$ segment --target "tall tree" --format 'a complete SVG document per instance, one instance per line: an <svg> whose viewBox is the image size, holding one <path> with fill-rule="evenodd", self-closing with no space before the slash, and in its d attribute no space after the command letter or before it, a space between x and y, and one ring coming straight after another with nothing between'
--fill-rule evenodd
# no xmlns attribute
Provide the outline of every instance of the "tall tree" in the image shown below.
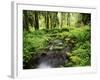
<svg viewBox="0 0 100 80"><path fill-rule="evenodd" d="M87 13L80 13L80 14L82 18L81 23L82 21L84 25L86 25L90 24L91 19L91 15Z"/></svg>
<svg viewBox="0 0 100 80"><path fill-rule="evenodd" d="M35 16L34 17L34 26L35 30L39 30L39 23L38 12L36 11L34 11Z"/></svg>
<svg viewBox="0 0 100 80"><path fill-rule="evenodd" d="M59 23L58 16L58 12L55 12L55 27L59 27Z"/></svg>
<svg viewBox="0 0 100 80"><path fill-rule="evenodd" d="M67 26L70 26L70 13L68 11L67 16Z"/></svg>
<svg viewBox="0 0 100 80"><path fill-rule="evenodd" d="M48 28L49 30L49 12L47 10L45 13L45 22L46 26L45 24L47 30Z"/></svg>
<svg viewBox="0 0 100 80"><path fill-rule="evenodd" d="M63 12L61 12L61 22L60 26L62 29L63 23Z"/></svg>
<svg viewBox="0 0 100 80"><path fill-rule="evenodd" d="M57 17L58 13L59 12L51 12L49 13L50 19L50 27L51 29L57 27L58 26L59 27L58 23L59 25L58 15Z"/></svg>
<svg viewBox="0 0 100 80"><path fill-rule="evenodd" d="M29 31L28 23L29 23L28 15L27 10L23 10L23 29L27 31Z"/></svg>
<svg viewBox="0 0 100 80"><path fill-rule="evenodd" d="M61 21L60 26L61 28L65 26L66 20L66 16L65 12L61 12L61 16L60 23Z"/></svg>

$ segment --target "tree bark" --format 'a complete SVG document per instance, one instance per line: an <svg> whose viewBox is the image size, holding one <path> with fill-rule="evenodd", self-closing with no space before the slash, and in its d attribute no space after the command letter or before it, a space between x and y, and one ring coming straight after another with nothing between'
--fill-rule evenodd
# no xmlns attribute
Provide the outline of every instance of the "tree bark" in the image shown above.
<svg viewBox="0 0 100 80"><path fill-rule="evenodd" d="M23 13L23 29L27 31L29 31L28 22L29 22L28 19L28 15L26 10L24 10Z"/></svg>
<svg viewBox="0 0 100 80"><path fill-rule="evenodd" d="M39 21L38 16L38 12L35 11L34 13L35 15L35 21L34 19L35 23L34 24L35 30L39 30Z"/></svg>

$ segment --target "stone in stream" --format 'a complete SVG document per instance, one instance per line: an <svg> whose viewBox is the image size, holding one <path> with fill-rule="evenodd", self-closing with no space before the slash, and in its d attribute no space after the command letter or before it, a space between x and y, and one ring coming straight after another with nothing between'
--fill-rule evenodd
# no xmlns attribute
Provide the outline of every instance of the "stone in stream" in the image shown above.
<svg viewBox="0 0 100 80"><path fill-rule="evenodd" d="M57 39L53 41L54 46L55 45L59 45L57 46L63 45L63 44L62 40Z"/></svg>
<svg viewBox="0 0 100 80"><path fill-rule="evenodd" d="M51 41L48 47L50 51L51 50L58 49L63 49L63 45L64 45L62 41L62 40L57 39L52 41Z"/></svg>

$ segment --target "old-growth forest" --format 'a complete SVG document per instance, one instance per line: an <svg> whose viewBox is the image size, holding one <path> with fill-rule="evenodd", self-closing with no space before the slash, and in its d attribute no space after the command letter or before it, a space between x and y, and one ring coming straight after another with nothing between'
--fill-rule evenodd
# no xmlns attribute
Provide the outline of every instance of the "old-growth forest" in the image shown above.
<svg viewBox="0 0 100 80"><path fill-rule="evenodd" d="M40 68L49 67L53 68L62 67L71 67L90 66L91 64L91 14L87 13L68 12L64 12L46 11L37 11L27 10L23 10L23 69L29 69Z"/></svg>

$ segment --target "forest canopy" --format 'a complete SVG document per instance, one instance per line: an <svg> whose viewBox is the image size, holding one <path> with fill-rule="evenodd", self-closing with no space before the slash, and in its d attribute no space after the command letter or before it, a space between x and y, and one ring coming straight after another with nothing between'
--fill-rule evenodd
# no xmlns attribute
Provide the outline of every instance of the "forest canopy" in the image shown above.
<svg viewBox="0 0 100 80"><path fill-rule="evenodd" d="M48 65L52 67L67 67L84 66L90 66L91 64L91 14L89 13L83 13L71 12L67 12L43 11L39 11L27 10L23 10L23 68L25 69L29 69L38 68L40 64L44 62Z"/></svg>

